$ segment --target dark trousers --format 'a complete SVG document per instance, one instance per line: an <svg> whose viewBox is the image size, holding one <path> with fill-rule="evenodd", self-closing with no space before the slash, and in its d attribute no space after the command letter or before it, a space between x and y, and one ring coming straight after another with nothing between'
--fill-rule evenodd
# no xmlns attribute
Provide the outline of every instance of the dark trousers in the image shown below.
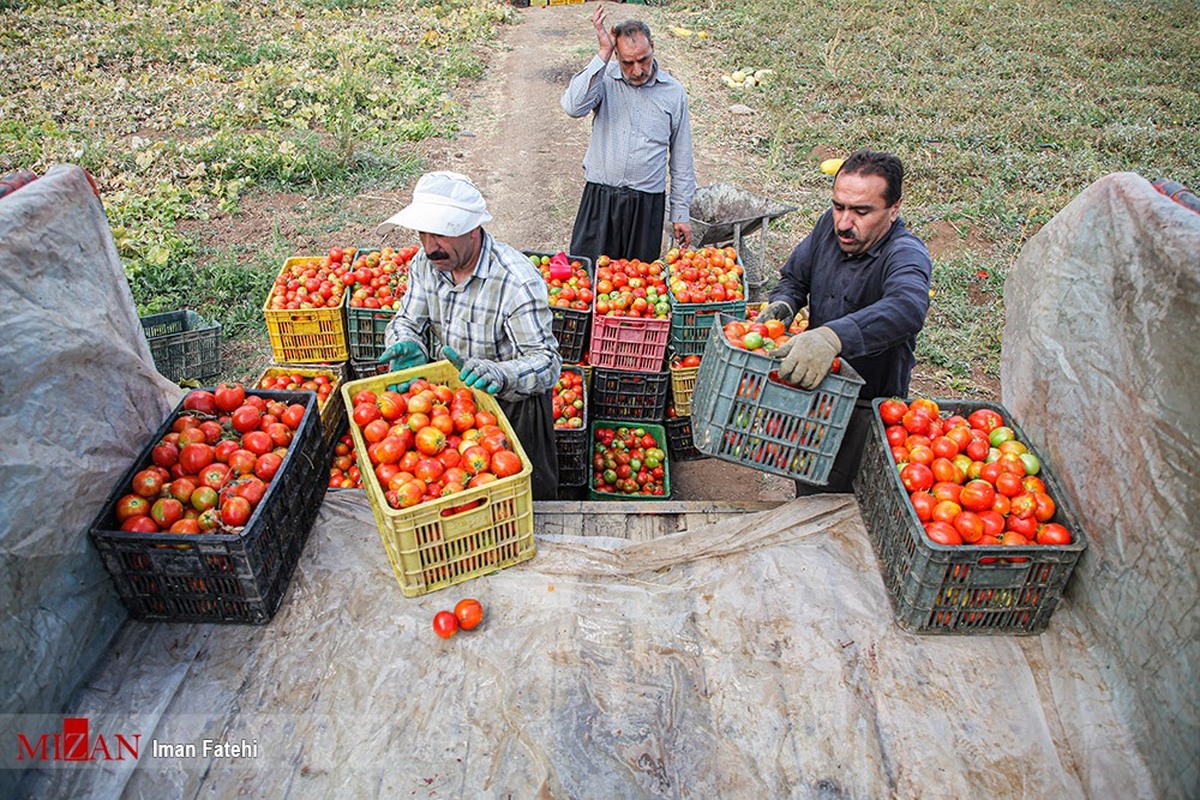
<svg viewBox="0 0 1200 800"><path fill-rule="evenodd" d="M534 500L553 500L557 498L559 480L552 410L552 392L548 391L542 394L514 401L497 400L532 464L532 495Z"/></svg>
<svg viewBox="0 0 1200 800"><path fill-rule="evenodd" d="M614 187L588 182L585 186L576 217L572 236L570 254L590 258L594 262L599 255L606 255L613 259L637 259L649 262L661 257L665 214L665 193L651 194L631 189Z"/></svg>
<svg viewBox="0 0 1200 800"><path fill-rule="evenodd" d="M853 492L852 483L858 472L866 439L871 430L873 409L871 400L858 399L849 419L842 443L834 459L828 483L822 486L796 481L796 497L824 493L846 493Z"/></svg>

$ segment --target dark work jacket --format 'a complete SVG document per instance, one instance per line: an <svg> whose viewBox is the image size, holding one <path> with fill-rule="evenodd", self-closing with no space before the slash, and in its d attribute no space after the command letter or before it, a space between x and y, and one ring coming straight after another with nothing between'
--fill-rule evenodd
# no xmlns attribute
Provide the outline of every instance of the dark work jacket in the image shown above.
<svg viewBox="0 0 1200 800"><path fill-rule="evenodd" d="M834 331L842 342L841 356L866 380L859 399L907 395L915 358L916 339L928 312L932 265L926 246L898 219L884 238L866 253L853 256L843 253L836 238L831 210L825 211L809 235L797 245L781 269L781 280L768 299L786 301L795 311L809 305L809 329L824 326Z"/></svg>

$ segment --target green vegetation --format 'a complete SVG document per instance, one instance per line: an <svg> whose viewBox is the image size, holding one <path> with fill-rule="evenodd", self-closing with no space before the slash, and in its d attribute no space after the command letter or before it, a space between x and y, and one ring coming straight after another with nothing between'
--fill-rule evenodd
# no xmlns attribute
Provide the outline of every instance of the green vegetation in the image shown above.
<svg viewBox="0 0 1200 800"><path fill-rule="evenodd" d="M449 90L482 72L479 44L492 36L494 26L512 20L511 8L483 0L422 1L316 0L294 5L252 0L239 3L58 1L0 4L0 50L8 67L0 81L0 175L19 168L43 171L54 163L77 163L95 176L141 313L188 307L222 323L227 338L266 333L261 311L268 282L291 249L282 240L269 252L242 253L236 241L219 251L205 251L191 232L217 216L236 215L243 197L254 187L315 195L328 211L365 188L398 187L419 168L410 143L455 128L461 109Z"/></svg>
<svg viewBox="0 0 1200 800"><path fill-rule="evenodd" d="M906 162L906 196L902 215L919 236L952 232L951 248L935 247L935 295L918 354L921 367L956 395L969 394L980 373L998 379L1004 276L1026 239L1089 184L1111 172L1134 171L1151 180L1164 176L1200 189L1200 7L1193 0L1036 2L1029 0L951 0L914 4L819 0L762 0L732 4L718 0L674 0L662 18L711 35L706 41L688 40L684 51L710 60L698 79L718 86L719 75L746 66L776 71L766 88L723 90L719 103L743 102L758 113L722 130L723 145L758 155L769 168L746 178L801 208L780 222L790 244L803 235L827 205L829 180L815 169L818 161L865 146L895 152Z"/></svg>

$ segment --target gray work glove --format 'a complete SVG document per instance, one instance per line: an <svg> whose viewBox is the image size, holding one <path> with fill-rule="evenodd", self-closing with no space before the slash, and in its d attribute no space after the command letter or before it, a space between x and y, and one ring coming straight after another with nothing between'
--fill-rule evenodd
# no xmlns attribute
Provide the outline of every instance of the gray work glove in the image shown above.
<svg viewBox="0 0 1200 800"><path fill-rule="evenodd" d="M495 362L484 359L472 358L464 360L452 347L444 346L443 353L455 366L460 368L460 378L468 387L477 388L493 395L503 389L506 381L503 373Z"/></svg>
<svg viewBox="0 0 1200 800"><path fill-rule="evenodd" d="M414 341L409 340L398 342L385 349L378 359L379 363L388 363L390 371L394 372L427 364L428 360L419 344Z"/></svg>
<svg viewBox="0 0 1200 800"><path fill-rule="evenodd" d="M811 390L817 387L830 371L834 359L840 353L842 345L836 333L827 327L818 327L794 336L773 351L772 356L783 359L778 371L781 378L806 390Z"/></svg>
<svg viewBox="0 0 1200 800"><path fill-rule="evenodd" d="M770 320L778 320L782 322L785 328L790 325L795 315L795 313L786 301L775 301L770 303L755 317L754 321L760 323L764 323Z"/></svg>

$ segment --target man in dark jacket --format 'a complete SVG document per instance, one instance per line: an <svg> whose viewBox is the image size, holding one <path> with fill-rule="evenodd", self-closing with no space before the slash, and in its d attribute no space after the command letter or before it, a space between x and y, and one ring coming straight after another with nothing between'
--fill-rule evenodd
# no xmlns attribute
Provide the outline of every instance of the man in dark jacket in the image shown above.
<svg viewBox="0 0 1200 800"><path fill-rule="evenodd" d="M759 320L778 319L788 324L799 309L809 305L809 328L777 349L780 377L805 389L814 389L828 374L835 356L844 359L866 380L824 491L849 491L858 467L862 446L870 427L871 399L907 395L915 358L916 339L928 311L932 266L925 244L908 230L898 214L902 199L903 166L896 156L862 149L849 157L835 176L831 208L822 215L809 235L797 246L781 269L781 278ZM812 486L797 484L798 493L812 493Z"/></svg>

